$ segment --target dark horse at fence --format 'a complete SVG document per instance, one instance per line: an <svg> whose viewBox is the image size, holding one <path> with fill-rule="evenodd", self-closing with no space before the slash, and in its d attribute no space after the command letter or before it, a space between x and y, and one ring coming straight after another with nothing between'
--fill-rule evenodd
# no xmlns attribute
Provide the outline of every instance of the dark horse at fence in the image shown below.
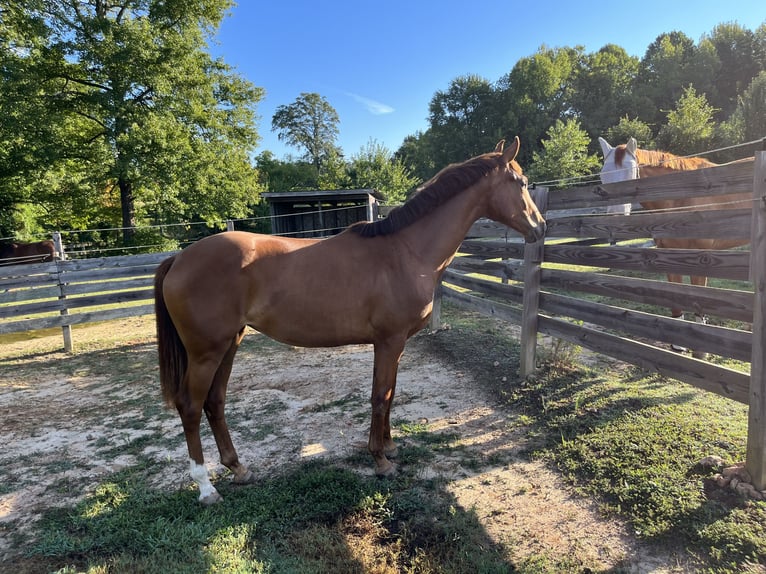
<svg viewBox="0 0 766 574"><path fill-rule="evenodd" d="M55 249L54 242L50 240L28 243L15 242L7 243L0 243L0 265L8 265L27 264L53 261L55 257Z"/></svg>
<svg viewBox="0 0 766 574"><path fill-rule="evenodd" d="M208 478L199 432L203 409L214 435L222 463L233 472L235 483L253 482L254 474L239 462L224 416L225 395L235 353L248 326L276 340L301 347L328 347L352 344L373 344L374 364L371 399L372 411L368 447L380 476L396 472L388 457L396 452L389 425L399 363L407 340L426 325L433 306L434 290L472 223L485 216L512 227L530 241L540 240L545 234L545 222L527 192L527 181L515 159L520 144L517 137L506 151L501 141L494 151L443 169L403 205L395 209L382 221L355 224L336 236L323 240L279 237L232 231L205 238L161 263L155 275L155 297L161 384L164 398L180 415L188 448L191 476L199 487L202 504L212 504L222 499Z"/></svg>

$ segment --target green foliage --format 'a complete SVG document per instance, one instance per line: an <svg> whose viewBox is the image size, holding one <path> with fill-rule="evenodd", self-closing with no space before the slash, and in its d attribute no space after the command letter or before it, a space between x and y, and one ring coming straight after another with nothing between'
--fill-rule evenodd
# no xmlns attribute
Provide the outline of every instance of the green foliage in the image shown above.
<svg viewBox="0 0 766 574"><path fill-rule="evenodd" d="M617 145L626 143L632 136L636 139L639 147L651 149L654 148L653 136L651 127L637 118L633 119L626 116L619 119L618 124L607 129L605 137L612 145Z"/></svg>
<svg viewBox="0 0 766 574"><path fill-rule="evenodd" d="M743 130L743 134L745 141L751 141L758 138L766 137L766 70L759 73L753 80L745 91L740 100L735 113L737 118L742 122Z"/></svg>
<svg viewBox="0 0 766 574"><path fill-rule="evenodd" d="M533 152L533 163L528 172L530 180L536 182L552 182L551 187L565 187L572 184L567 179L593 173L601 165L598 156L588 154L588 147L590 139L585 131L581 129L578 121L570 119L565 122L558 120L547 132L547 138L542 142L543 152Z"/></svg>
<svg viewBox="0 0 766 574"><path fill-rule="evenodd" d="M709 149L713 141L715 123L713 119L716 110L709 105L704 94L698 95L693 86L689 86L684 91L675 108L667 113L668 120L667 124L663 126L658 135L658 144L664 149L672 149L676 154L683 155L697 153Z"/></svg>
<svg viewBox="0 0 766 574"><path fill-rule="evenodd" d="M384 194L386 204L401 204L406 198L407 193L413 189L418 183L417 179L412 176L400 160L396 159L386 147L372 140L355 155L353 156L347 170L353 188L367 188L374 189Z"/></svg>
<svg viewBox="0 0 766 574"><path fill-rule="evenodd" d="M338 125L340 120L336 111L322 95L315 93L302 93L292 104L279 106L272 118L272 130L277 131L279 140L284 141L290 146L305 150L305 159L311 162L319 174L323 164L333 152L339 151L335 143L339 132Z"/></svg>
<svg viewBox="0 0 766 574"><path fill-rule="evenodd" d="M34 3L2 0L3 84L0 94L0 110L16 110L0 119L0 147L14 150L0 157L0 196L13 187L20 190L15 202L36 203L65 220L55 224L79 226L106 219L113 225L134 226L140 220L173 221L194 215L214 220L244 214L259 192L256 175L248 158L257 141L254 107L263 92L232 72L226 64L209 56L206 42L232 3L228 0L158 3L147 0L134 0L128 10L113 10L94 0L74 4L43 0Z"/></svg>
<svg viewBox="0 0 766 574"><path fill-rule="evenodd" d="M468 75L454 79L445 91L440 90L435 93L429 105L429 118L431 137L439 141L439 145L430 148L430 155L439 169L451 163L460 162L480 154L492 151L498 141L506 137L493 120L496 96L492 86L486 79L475 75Z"/></svg>

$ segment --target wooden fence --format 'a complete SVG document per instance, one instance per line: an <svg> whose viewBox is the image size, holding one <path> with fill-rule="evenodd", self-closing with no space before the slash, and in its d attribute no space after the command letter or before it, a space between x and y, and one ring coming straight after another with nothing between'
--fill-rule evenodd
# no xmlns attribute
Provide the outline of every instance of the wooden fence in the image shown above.
<svg viewBox="0 0 766 574"><path fill-rule="evenodd" d="M755 160L661 177L553 191L536 199L546 212L548 231L545 241L525 246L511 230L487 221L475 226L445 275L439 295L468 308L522 325L521 376L526 376L534 370L538 334L546 334L665 375L750 405L747 466L757 488L766 489L766 330L763 317L766 286L766 152L757 152ZM606 214L606 206L649 200L752 192L753 202L748 208L689 212ZM752 250L689 250L610 245L612 241L652 237L712 238L717 237L751 241ZM706 315L718 322L743 322L743 329L699 323L636 309L639 305L671 306L683 307L688 315ZM743 281L742 287L726 289L667 283L664 275L669 272ZM749 373L669 351L670 343L752 364ZM438 296L431 326L439 325ZM640 278L620 275L614 271L641 274ZM599 303L586 297L599 296Z"/></svg>
<svg viewBox="0 0 766 574"><path fill-rule="evenodd" d="M62 327L65 351L73 351L71 325L154 313L152 282L155 269L170 253L151 254L87 259L58 260L46 263L0 267L0 334Z"/></svg>
<svg viewBox="0 0 766 574"><path fill-rule="evenodd" d="M488 220L475 225L446 274L435 303L432 325L439 323L439 305L442 297L472 309L521 324L522 336L521 376L534 371L538 334L548 334L750 405L747 466L757 488L766 490L766 321L766 152L758 152L754 161L655 178L541 193L538 200L548 220L547 241L526 245L511 231ZM0 267L0 334L56 327L63 328L65 350L72 351L71 325L153 313L152 280L155 268L169 253L63 261L44 264ZM647 199L732 194L752 192L754 208L686 213L661 213L605 214L606 207ZM657 236L741 238L751 240L752 252L676 250L614 245L608 240L624 240ZM645 304L667 307L672 303L695 313L753 325L751 330L685 321L628 307ZM727 289L671 284L663 279L667 271L743 281L747 288ZM666 350L669 342L750 363L750 374ZM607 303L587 300L589 294L609 299ZM641 278L620 276L613 271L634 272Z"/></svg>

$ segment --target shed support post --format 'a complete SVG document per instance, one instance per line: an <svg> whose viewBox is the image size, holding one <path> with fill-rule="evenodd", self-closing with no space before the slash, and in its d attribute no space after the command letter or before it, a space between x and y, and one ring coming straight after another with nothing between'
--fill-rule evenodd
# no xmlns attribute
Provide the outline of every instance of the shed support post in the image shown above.
<svg viewBox="0 0 766 574"><path fill-rule="evenodd" d="M766 151L755 152L753 203L753 216L751 248L751 278L754 288L754 306L752 332L752 347L749 404L746 468L752 479L754 487L758 490L766 490Z"/></svg>

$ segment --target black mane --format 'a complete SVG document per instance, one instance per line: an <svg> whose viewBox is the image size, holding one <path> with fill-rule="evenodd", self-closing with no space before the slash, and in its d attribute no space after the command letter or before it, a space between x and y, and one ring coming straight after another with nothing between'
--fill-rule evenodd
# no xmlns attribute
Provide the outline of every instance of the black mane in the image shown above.
<svg viewBox="0 0 766 574"><path fill-rule="evenodd" d="M445 168L415 191L414 195L402 205L393 209L385 219L373 222L362 222L352 225L348 230L363 237L372 237L392 234L410 225L429 213L462 191L470 187L498 167L497 157L501 154L491 152L459 164L453 164Z"/></svg>

